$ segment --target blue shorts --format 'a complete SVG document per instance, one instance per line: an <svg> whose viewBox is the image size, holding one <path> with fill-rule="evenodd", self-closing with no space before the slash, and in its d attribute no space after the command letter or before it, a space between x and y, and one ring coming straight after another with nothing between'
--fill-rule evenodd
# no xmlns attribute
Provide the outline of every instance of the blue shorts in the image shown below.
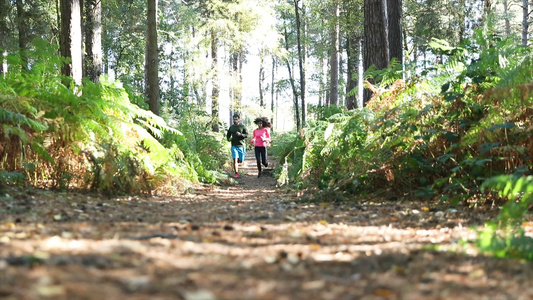
<svg viewBox="0 0 533 300"><path fill-rule="evenodd" d="M244 146L240 147L232 146L231 149L232 157L233 159L237 158L241 161L244 161L246 153L246 147Z"/></svg>

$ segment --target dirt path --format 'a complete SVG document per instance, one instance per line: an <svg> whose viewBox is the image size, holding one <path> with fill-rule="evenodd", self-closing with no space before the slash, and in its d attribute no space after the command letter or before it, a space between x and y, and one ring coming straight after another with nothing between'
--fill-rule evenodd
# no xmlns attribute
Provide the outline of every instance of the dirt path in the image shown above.
<svg viewBox="0 0 533 300"><path fill-rule="evenodd" d="M285 193L276 187L276 180L271 176L256 177L255 162L248 160L236 186L216 187L203 187L181 197L124 197L109 199L78 193L58 193L36 190L10 191L11 198L0 200L0 299L174 299L197 300L224 299L333 299L533 299L532 265L517 261L507 261L476 255L474 249L461 245L460 240L474 236L468 225L478 224L495 212L480 208L459 208L455 210L435 204L393 199L389 201L355 201L348 203L304 203L293 193ZM435 251L437 244L443 249L462 249L460 253Z"/></svg>

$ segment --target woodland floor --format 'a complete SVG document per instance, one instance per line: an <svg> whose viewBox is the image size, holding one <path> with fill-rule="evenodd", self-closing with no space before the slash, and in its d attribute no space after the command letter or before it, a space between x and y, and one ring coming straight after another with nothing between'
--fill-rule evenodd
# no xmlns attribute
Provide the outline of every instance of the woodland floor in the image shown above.
<svg viewBox="0 0 533 300"><path fill-rule="evenodd" d="M452 209L448 206L393 197L381 199L355 199L349 203L311 202L276 187L276 180L269 174L257 179L255 164L249 156L236 185L197 188L182 196L119 197L109 198L75 192L63 193L41 190L9 190L11 198L0 200L0 299L173 299L196 300L227 299L271 299L276 300L341 299L533 299L533 264L484 256L459 241L476 236L469 226L480 224L494 216L498 210L489 206L463 206Z"/></svg>

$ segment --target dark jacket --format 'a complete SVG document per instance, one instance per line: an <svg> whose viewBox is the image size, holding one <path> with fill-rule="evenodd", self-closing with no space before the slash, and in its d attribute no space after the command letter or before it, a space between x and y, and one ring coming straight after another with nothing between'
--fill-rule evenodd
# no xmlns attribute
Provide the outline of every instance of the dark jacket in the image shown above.
<svg viewBox="0 0 533 300"><path fill-rule="evenodd" d="M245 140L248 136L248 133L246 127L242 124L237 125L233 124L234 125L231 125L227 132L227 140L230 141L232 146L235 146L240 147L245 146ZM236 135L236 132L240 132L241 134L240 136Z"/></svg>

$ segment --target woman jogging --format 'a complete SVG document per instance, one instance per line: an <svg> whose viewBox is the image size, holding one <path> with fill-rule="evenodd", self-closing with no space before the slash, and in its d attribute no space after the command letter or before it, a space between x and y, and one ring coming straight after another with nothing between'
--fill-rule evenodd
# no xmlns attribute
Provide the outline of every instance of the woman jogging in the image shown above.
<svg viewBox="0 0 533 300"><path fill-rule="evenodd" d="M262 170L262 164L265 168L268 166L267 155L267 147L269 146L271 139L269 128L272 126L266 117L256 118L253 122L259 127L253 131L253 136L251 142L254 147L257 164L258 172L258 177L260 177Z"/></svg>

